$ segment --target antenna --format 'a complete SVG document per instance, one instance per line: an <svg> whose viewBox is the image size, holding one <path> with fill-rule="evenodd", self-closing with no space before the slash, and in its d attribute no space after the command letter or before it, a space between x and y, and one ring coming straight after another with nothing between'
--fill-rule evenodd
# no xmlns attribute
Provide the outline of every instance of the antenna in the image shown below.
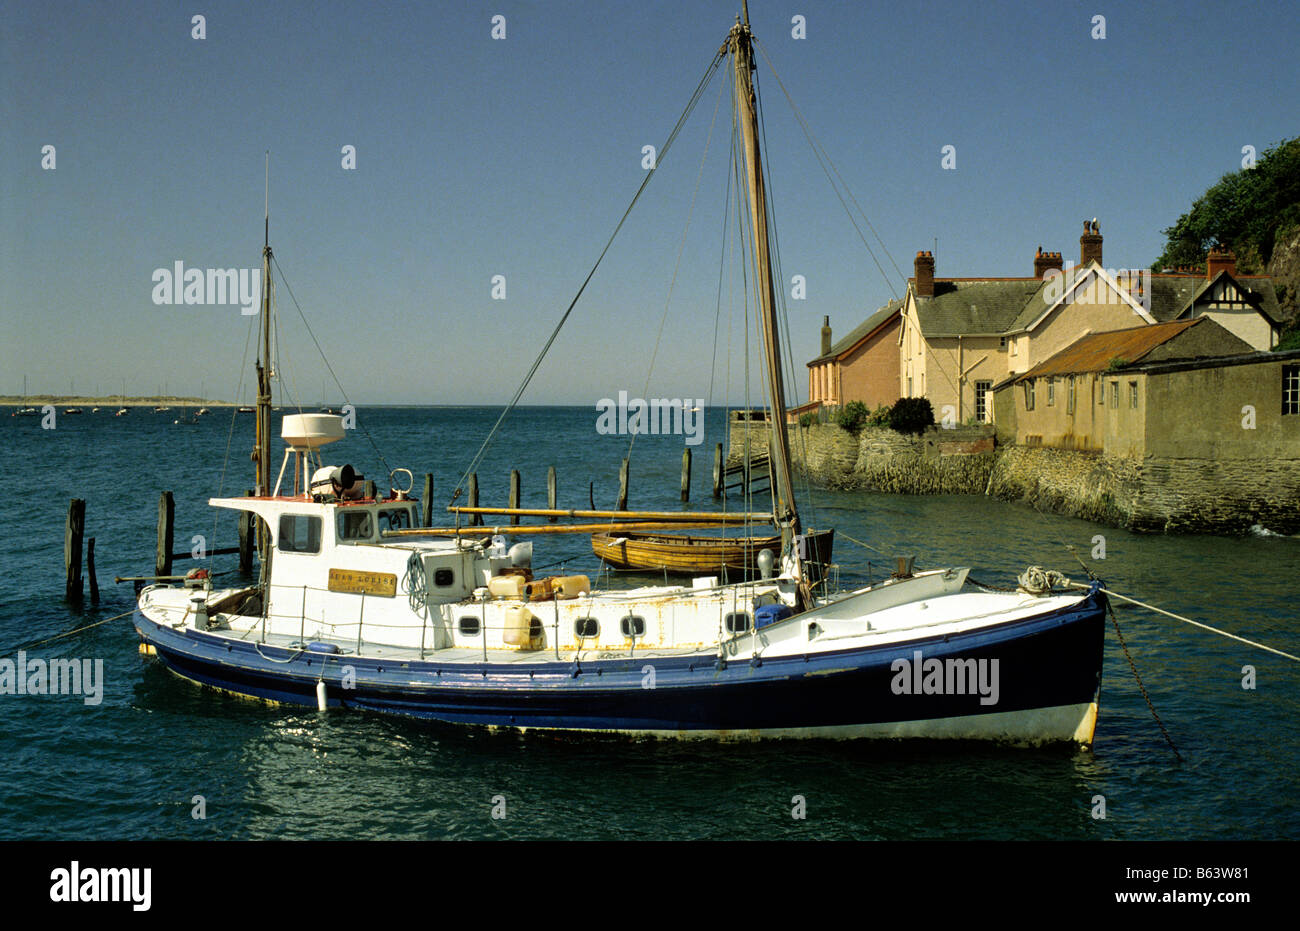
<svg viewBox="0 0 1300 931"><path fill-rule="evenodd" d="M264 244L269 246L269 149L265 154L265 233L264 231L265 240Z"/></svg>

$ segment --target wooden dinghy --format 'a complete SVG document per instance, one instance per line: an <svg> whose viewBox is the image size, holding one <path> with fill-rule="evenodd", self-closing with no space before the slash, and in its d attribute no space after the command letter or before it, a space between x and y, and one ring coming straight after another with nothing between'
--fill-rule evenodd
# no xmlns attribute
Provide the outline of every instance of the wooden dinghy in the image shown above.
<svg viewBox="0 0 1300 931"><path fill-rule="evenodd" d="M781 535L725 537L626 531L628 532L593 534L592 551L608 565L621 569L663 571L696 575L717 574L723 571L757 573L757 556L765 548L776 554L781 552ZM834 530L809 533L809 562L825 564L830 561Z"/></svg>

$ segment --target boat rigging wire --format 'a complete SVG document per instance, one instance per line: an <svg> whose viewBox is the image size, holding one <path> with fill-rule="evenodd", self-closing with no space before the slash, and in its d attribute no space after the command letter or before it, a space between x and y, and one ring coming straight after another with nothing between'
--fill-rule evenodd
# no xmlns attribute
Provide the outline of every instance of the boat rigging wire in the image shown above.
<svg viewBox="0 0 1300 931"><path fill-rule="evenodd" d="M502 411L489 433L454 488L449 505L455 502L462 492L469 475L474 472L505 419L517 404L600 265L639 199L646 189L699 100L724 56L721 48L714 56L673 129L667 138L652 168L648 169L640 185L589 272L525 375L511 400Z"/></svg>
<svg viewBox="0 0 1300 931"><path fill-rule="evenodd" d="M833 171L862 217L888 258L899 278L905 283L907 278L902 272L879 234L854 197L851 190L819 142L814 137L806 119L796 105L767 54L764 45L755 40L754 44L778 83L831 185L878 270L896 300L898 296L891 281L862 232L831 176Z"/></svg>
<svg viewBox="0 0 1300 931"><path fill-rule="evenodd" d="M324 352L299 304L285 275L276 258L272 254L272 260L300 317L337 388L343 397L346 404L354 407ZM391 475L392 469L373 438L362 422L358 422L358 426L366 437L386 471Z"/></svg>

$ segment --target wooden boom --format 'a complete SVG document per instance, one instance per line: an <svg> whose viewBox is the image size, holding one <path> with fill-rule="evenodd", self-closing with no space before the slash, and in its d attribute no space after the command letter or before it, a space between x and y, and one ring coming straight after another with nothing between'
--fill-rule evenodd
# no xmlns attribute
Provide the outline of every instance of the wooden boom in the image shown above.
<svg viewBox="0 0 1300 931"><path fill-rule="evenodd" d="M717 521L642 521L626 523L611 522L562 525L513 525L497 527L479 526L456 528L416 528L385 531L382 536L386 538L453 535L474 536L501 534L529 534L533 535L567 533L608 533L635 532L647 530L675 530L708 528L728 525Z"/></svg>
<svg viewBox="0 0 1300 931"><path fill-rule="evenodd" d="M722 513L716 512L628 511L555 509L533 508L450 506L447 511L456 513L486 515L493 514L519 516L595 519L612 519L624 521L654 520L667 523L672 522L692 523L706 521L712 524L724 524L754 522L773 523L772 514L745 512Z"/></svg>

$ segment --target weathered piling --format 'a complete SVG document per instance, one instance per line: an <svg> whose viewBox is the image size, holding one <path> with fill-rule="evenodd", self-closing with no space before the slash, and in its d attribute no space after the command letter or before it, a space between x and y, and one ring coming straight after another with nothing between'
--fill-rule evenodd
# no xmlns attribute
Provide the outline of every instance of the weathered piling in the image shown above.
<svg viewBox="0 0 1300 931"><path fill-rule="evenodd" d="M688 447L683 450L681 473L681 479L680 492L681 500L684 504L689 501L692 454L692 450Z"/></svg>
<svg viewBox="0 0 1300 931"><path fill-rule="evenodd" d="M252 569L254 516L251 512L241 511L238 518L237 525L239 557L239 570L241 574L246 575L250 574ZM250 489L245 491L245 496L251 496L254 492Z"/></svg>
<svg viewBox="0 0 1300 931"><path fill-rule="evenodd" d="M82 561L82 544L84 531L85 503L84 499L71 499L65 529L65 595L69 601L80 603L83 596Z"/></svg>
<svg viewBox="0 0 1300 931"><path fill-rule="evenodd" d="M616 510L627 510L629 477L630 461L628 458L623 458L620 469L620 486Z"/></svg>
<svg viewBox="0 0 1300 931"><path fill-rule="evenodd" d="M471 473L469 477L468 506L473 507L479 507L479 487L477 473ZM474 525L482 525L483 521L481 515L473 515L469 524Z"/></svg>
<svg viewBox="0 0 1300 931"><path fill-rule="evenodd" d="M548 468L547 487L547 507L552 510L557 508L558 485L556 469L553 465ZM552 517L547 520L554 523L558 518Z"/></svg>
<svg viewBox="0 0 1300 931"><path fill-rule="evenodd" d="M422 502L422 526L427 527L432 526L433 477L431 473L425 473L424 480Z"/></svg>
<svg viewBox="0 0 1300 931"><path fill-rule="evenodd" d="M518 508L520 505L521 483L520 474L517 469L513 469L510 474L509 495L508 500L510 508ZM513 525L519 525L519 517L517 514L510 517L510 523Z"/></svg>
<svg viewBox="0 0 1300 931"><path fill-rule="evenodd" d="M723 448L722 443L717 443L715 447L713 470L713 498L720 499L723 494L724 477L723 460Z"/></svg>
<svg viewBox="0 0 1300 931"><path fill-rule="evenodd" d="M99 605L99 591L95 566L95 547L96 539L92 536L87 542L87 571L89 578L91 605Z"/></svg>
<svg viewBox="0 0 1300 931"><path fill-rule="evenodd" d="M171 491L163 491L160 495L158 509L157 542L155 576L172 576L174 521L174 499Z"/></svg>

